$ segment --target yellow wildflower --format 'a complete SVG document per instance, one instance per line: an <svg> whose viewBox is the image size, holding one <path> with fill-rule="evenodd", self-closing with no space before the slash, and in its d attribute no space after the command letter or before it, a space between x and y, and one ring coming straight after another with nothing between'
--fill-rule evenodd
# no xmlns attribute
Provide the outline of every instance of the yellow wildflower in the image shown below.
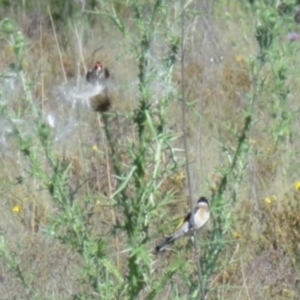
<svg viewBox="0 0 300 300"><path fill-rule="evenodd" d="M92 147L92 149L95 153L96 152L99 150L97 145L95 143Z"/></svg>
<svg viewBox="0 0 300 300"><path fill-rule="evenodd" d="M237 63L238 63L240 67L244 67L246 63L246 61L244 57L245 56L243 56L239 54L235 56L235 59Z"/></svg>
<svg viewBox="0 0 300 300"><path fill-rule="evenodd" d="M235 57L236 62L239 62L237 63L244 61L244 59L243 55L239 54L238 53Z"/></svg>
<svg viewBox="0 0 300 300"><path fill-rule="evenodd" d="M232 234L232 236L236 239L238 239L242 237L241 233L237 231L234 231Z"/></svg>
<svg viewBox="0 0 300 300"><path fill-rule="evenodd" d="M178 172L174 175L172 177L173 180L177 182L183 180L186 176L185 177L185 173L184 171L180 171Z"/></svg>
<svg viewBox="0 0 300 300"><path fill-rule="evenodd" d="M264 198L264 202L267 204L271 204L272 202L277 200L277 196L275 195L271 195L273 196L267 197Z"/></svg>
<svg viewBox="0 0 300 300"><path fill-rule="evenodd" d="M12 208L12 211L15 213L20 213L21 209L21 207L18 203L16 206L15 204Z"/></svg>
<svg viewBox="0 0 300 300"><path fill-rule="evenodd" d="M266 204L271 204L272 202L272 198L270 197L266 197L265 196L264 201Z"/></svg>
<svg viewBox="0 0 300 300"><path fill-rule="evenodd" d="M296 190L300 190L300 181L299 180L294 183L294 187Z"/></svg>

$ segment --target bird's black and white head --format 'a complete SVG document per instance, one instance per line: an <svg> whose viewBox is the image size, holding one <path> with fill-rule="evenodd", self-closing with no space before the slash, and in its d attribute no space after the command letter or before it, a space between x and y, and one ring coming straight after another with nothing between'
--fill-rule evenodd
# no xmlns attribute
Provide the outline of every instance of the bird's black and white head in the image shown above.
<svg viewBox="0 0 300 300"><path fill-rule="evenodd" d="M200 197L197 202L197 207L208 207L208 202L207 198L203 197Z"/></svg>

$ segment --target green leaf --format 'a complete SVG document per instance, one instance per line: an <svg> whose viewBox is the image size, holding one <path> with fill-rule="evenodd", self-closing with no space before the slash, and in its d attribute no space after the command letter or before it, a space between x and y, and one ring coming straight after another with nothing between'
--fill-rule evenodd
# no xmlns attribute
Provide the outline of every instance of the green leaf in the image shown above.
<svg viewBox="0 0 300 300"><path fill-rule="evenodd" d="M7 35L14 33L16 30L16 26L13 20L9 19L10 18L5 18L1 23L1 29L4 34L9 34Z"/></svg>

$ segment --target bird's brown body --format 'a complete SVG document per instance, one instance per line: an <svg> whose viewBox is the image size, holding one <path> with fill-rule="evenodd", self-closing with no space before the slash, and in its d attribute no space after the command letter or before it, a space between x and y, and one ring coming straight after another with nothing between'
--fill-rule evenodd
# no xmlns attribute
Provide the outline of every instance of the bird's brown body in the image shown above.
<svg viewBox="0 0 300 300"><path fill-rule="evenodd" d="M92 109L97 112L105 112L109 110L111 106L111 100L109 96L109 88L107 82L110 75L108 69L104 67L102 63L99 61L97 61L92 69L91 69L87 72L86 77L87 82L91 84L92 86L96 87L97 92L90 99L90 104Z"/></svg>

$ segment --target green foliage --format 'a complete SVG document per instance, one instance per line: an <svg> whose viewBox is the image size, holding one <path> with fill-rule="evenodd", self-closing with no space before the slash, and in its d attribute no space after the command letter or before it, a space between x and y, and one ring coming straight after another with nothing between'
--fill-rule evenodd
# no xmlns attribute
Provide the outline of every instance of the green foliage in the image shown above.
<svg viewBox="0 0 300 300"><path fill-rule="evenodd" d="M3 21L2 19L1 25L1 29L3 33L9 35L9 34L13 34L16 30L16 26L13 20L6 18Z"/></svg>
<svg viewBox="0 0 300 300"><path fill-rule="evenodd" d="M244 22L242 47L246 47L247 56L239 54L230 58L233 45L224 61L215 63L205 49L207 39L199 47L193 17L199 15L197 3L188 3L184 8L178 2L170 3L166 1L87 1L84 10L78 2L67 1L45 2L41 8L44 19L49 19L48 5L55 25L60 24L63 29L74 28L74 34L69 36L63 55L58 45L65 36L48 25L41 31L38 41L28 39L19 19L5 17L0 26L8 57L7 68L1 75L0 126L4 127L0 141L10 145L11 153L1 152L0 193L5 200L3 211L11 210L13 223L24 229L21 235L47 240L71 254L74 259L76 277L72 299L220 299L243 298L245 286L254 289L256 279L249 270L252 263L260 269L261 254L273 250L286 262L286 252L290 260L284 267L299 277L298 233L299 221L298 215L299 185L293 192L274 197L263 196L276 189L274 178L288 177L287 181L298 176L297 127L296 122L300 107L290 100L296 95L293 79L298 72L294 69L298 46L286 40L287 30L293 28L290 2L280 10L272 1L253 1L247 6L234 1L231 5L239 7ZM104 34L99 39L104 39L108 31L114 32L99 46L118 45L118 56L114 57L112 65L121 61L121 68L115 68L111 75L131 76L134 83L132 100L125 92L116 100L127 103L135 102L127 108L88 112L85 121L80 106L76 106L72 121L61 117L60 123L71 122L78 132L74 140L67 134L64 142L57 137L67 126L53 125L47 118L47 107L53 109L62 117L63 111L53 99L55 92L39 98L39 86L44 94L51 79L50 90L56 87L58 79L54 55L57 51L61 69L66 66L67 56L78 52L81 61L86 52L93 52L81 46L74 51L73 37L77 47L82 36L98 38L90 29L96 30L99 23ZM197 198L199 191L211 189L210 201L211 219L201 238L196 240L194 249L176 242L170 252L155 256L153 252L156 241L171 231L172 217L188 211L184 204L186 180L192 180L196 188L190 198ZM38 290L32 279L35 270L23 264L20 240L13 246L12 237L2 222L0 238L0 263L21 286L27 298L48 298L46 289ZM0 5L26 13L38 2L32 1L12 2L1 1ZM210 42L218 43L209 20L203 23ZM193 175L201 174L201 185L196 176L179 176L187 164L194 166ZM260 286L260 290L253 292L255 299L268 298L265 287ZM182 123L182 112L177 109L182 100L188 116ZM208 183L211 172L219 176L214 185ZM47 33L55 31L55 38L47 44ZM36 53L42 54L39 63L30 61ZM94 138L97 142L92 152L88 142ZM51 208L43 216L39 210L42 206ZM6 80L15 85L8 93ZM235 22L227 12L226 22ZM253 26L246 22L247 18L256 21ZM83 24L79 31L77 27L79 18ZM95 128L95 116L101 126ZM111 95L106 93L106 100L110 103ZM125 91L130 90L130 84L126 83ZM87 131L81 131L83 122ZM223 14L223 8L215 14ZM71 67L77 64L71 59ZM182 143L184 137L189 143ZM72 110L70 102L67 110Z"/></svg>

